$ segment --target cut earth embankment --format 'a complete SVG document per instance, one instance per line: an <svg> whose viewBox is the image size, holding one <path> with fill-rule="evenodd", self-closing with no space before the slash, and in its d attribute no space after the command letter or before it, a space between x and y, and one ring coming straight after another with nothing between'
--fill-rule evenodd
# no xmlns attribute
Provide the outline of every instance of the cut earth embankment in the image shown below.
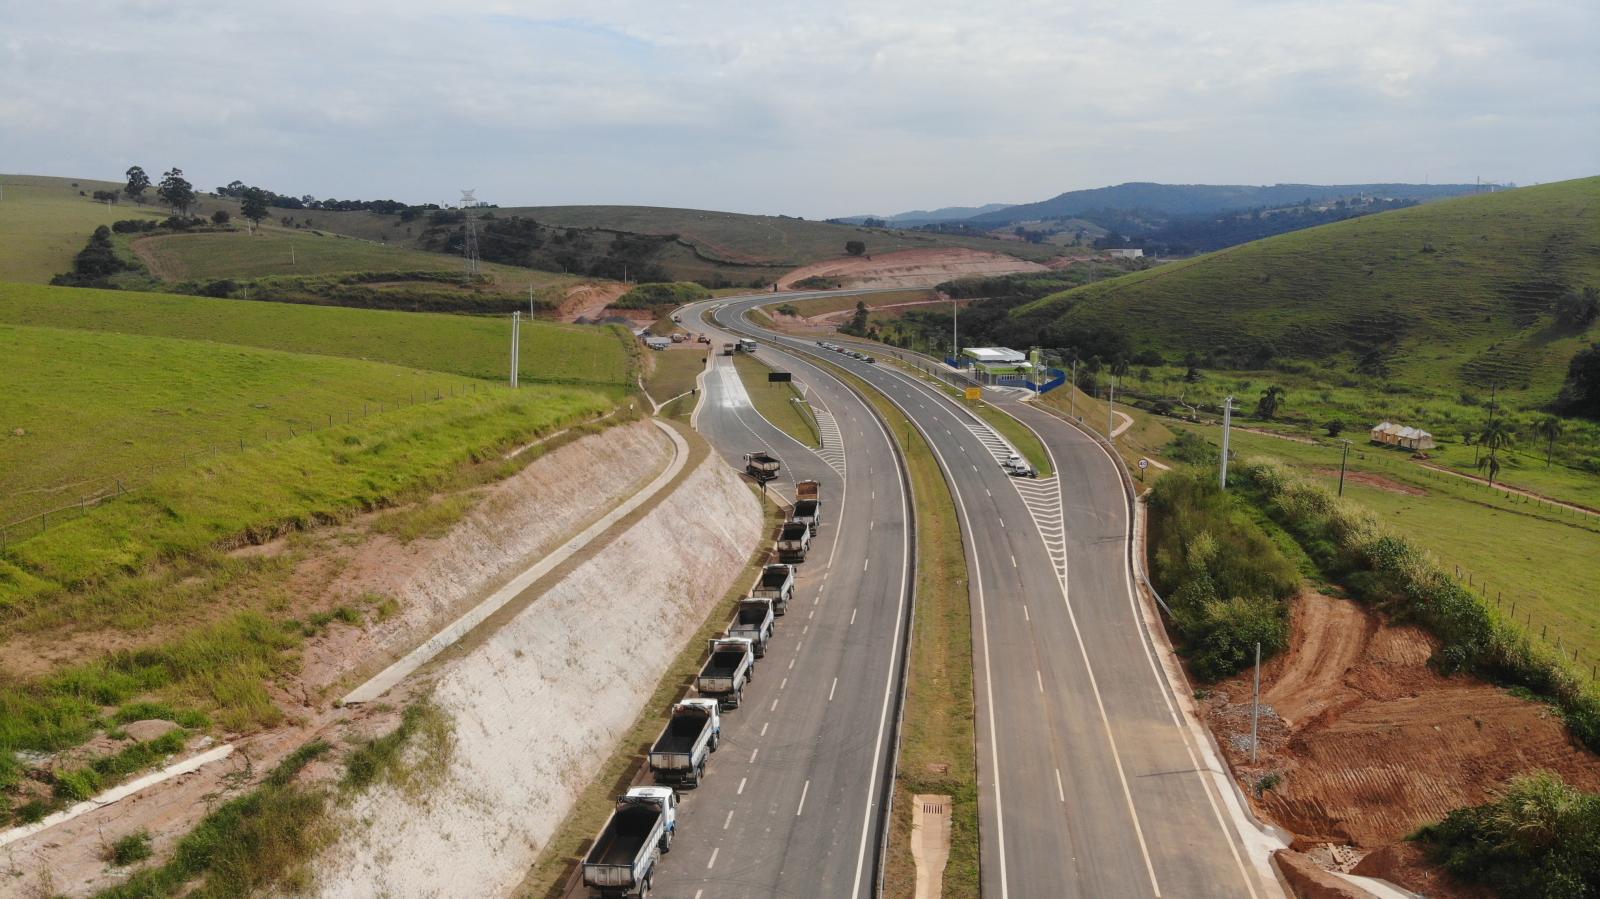
<svg viewBox="0 0 1600 899"><path fill-rule="evenodd" d="M432 700L453 723L454 747L432 785L422 792L391 784L380 784L342 813L341 836L320 858L315 893L324 896L494 894L514 888L616 741L635 719L668 664L725 591L761 537L762 510L749 489L719 460L708 455L667 498L508 622L435 668Z"/></svg>

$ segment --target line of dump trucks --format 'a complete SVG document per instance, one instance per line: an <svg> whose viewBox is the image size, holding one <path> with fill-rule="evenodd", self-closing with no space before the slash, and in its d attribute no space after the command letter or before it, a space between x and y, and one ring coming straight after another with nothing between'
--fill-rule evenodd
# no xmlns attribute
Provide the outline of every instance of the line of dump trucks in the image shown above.
<svg viewBox="0 0 1600 899"><path fill-rule="evenodd" d="M582 881L597 897L649 897L657 864L670 848L676 833L679 789L697 787L704 779L710 756L721 742L721 714L740 707L745 686L749 684L758 659L762 658L775 634L777 618L786 613L796 585L796 565L803 562L822 519L819 485L816 481L797 482L794 508L780 529L774 547L775 561L766 565L739 605L724 635L710 639L707 658L694 680L695 696L684 698L673 704L666 725L649 750L647 762L654 783L634 787L618 798L614 811L594 841L583 862ZM746 454L747 473L762 484L775 477L782 463L768 452Z"/></svg>

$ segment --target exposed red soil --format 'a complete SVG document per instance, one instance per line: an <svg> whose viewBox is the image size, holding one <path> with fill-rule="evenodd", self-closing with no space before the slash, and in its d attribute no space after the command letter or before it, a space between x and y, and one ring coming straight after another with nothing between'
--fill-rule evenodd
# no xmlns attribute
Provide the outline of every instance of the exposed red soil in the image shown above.
<svg viewBox="0 0 1600 899"><path fill-rule="evenodd" d="M581 318L592 320L600 316L608 305L628 291L629 287L621 283L585 283L568 289L557 309L557 316L560 321L573 322Z"/></svg>
<svg viewBox="0 0 1600 899"><path fill-rule="evenodd" d="M779 280L779 289L792 289L796 282L812 277L826 278L843 286L858 287L928 287L960 276L1046 271L1046 266L1007 255L964 248L926 248L817 262L792 270Z"/></svg>
<svg viewBox="0 0 1600 899"><path fill-rule="evenodd" d="M1263 666L1260 759L1250 762L1250 676L1245 674L1217 684L1204 704L1205 715L1237 779L1258 813L1297 835L1296 849L1324 844L1351 845L1362 853L1395 845L1421 825L1442 819L1452 809L1486 802L1513 777L1537 769L1551 769L1582 790L1600 790L1600 761L1577 744L1553 709L1467 677L1442 677L1427 665L1437 641L1418 628L1394 626L1355 602L1307 592L1294 601L1293 649ZM1371 862L1394 867L1387 878L1410 887L1428 869L1418 859L1394 853ZM1257 796L1256 784L1273 773L1281 782ZM1430 884L1428 895L1469 896Z"/></svg>

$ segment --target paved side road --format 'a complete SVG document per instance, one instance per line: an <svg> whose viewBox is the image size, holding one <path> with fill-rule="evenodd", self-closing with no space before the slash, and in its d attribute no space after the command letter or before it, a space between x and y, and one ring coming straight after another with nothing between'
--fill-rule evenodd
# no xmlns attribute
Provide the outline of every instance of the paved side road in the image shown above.
<svg viewBox="0 0 1600 899"><path fill-rule="evenodd" d="M820 351L887 393L925 432L953 481L972 572L984 895L1006 897L1117 896L1258 897L1282 895L1269 874L1252 864L1237 826L1196 739L1185 727L1141 619L1128 568L1128 509L1113 462L1081 432L1030 407L1016 412L1039 431L1055 459L1054 492L1028 482L1029 502L994 461L994 436L947 395L885 365L870 365ZM765 299L731 303L720 312L724 322L737 322L744 308ZM805 343L765 334L780 345L800 350ZM1064 577L1046 538L1064 554Z"/></svg>

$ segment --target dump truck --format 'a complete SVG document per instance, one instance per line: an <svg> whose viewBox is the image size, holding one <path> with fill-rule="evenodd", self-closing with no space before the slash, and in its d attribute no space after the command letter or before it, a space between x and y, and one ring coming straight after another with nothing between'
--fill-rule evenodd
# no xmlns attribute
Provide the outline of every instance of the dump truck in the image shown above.
<svg viewBox="0 0 1600 899"><path fill-rule="evenodd" d="M772 599L765 597L746 597L739 602L734 621L728 630L728 636L746 638L750 640L754 654L758 659L765 656L768 643L774 631L775 621Z"/></svg>
<svg viewBox="0 0 1600 899"><path fill-rule="evenodd" d="M788 520L805 522L814 535L820 525L820 484L814 480L796 482L796 497L793 508Z"/></svg>
<svg viewBox="0 0 1600 899"><path fill-rule="evenodd" d="M759 483L764 483L776 477L781 466L781 460L764 450L745 454L746 472L756 479Z"/></svg>
<svg viewBox="0 0 1600 899"><path fill-rule="evenodd" d="M733 356L735 351L735 344L731 343L723 343L721 349L721 355L726 356Z"/></svg>
<svg viewBox="0 0 1600 899"><path fill-rule="evenodd" d="M720 726L719 703L714 699L690 698L679 701L672 707L669 720L649 752L648 764L658 783L673 783L696 787L703 778L709 753L716 751L720 742Z"/></svg>
<svg viewBox="0 0 1600 899"><path fill-rule="evenodd" d="M811 530L809 525L796 521L789 521L782 525L776 543L776 549L780 562L797 563L804 561L811 541Z"/></svg>
<svg viewBox="0 0 1600 899"><path fill-rule="evenodd" d="M749 593L753 596L770 598L773 602L773 610L775 615L781 616L785 614L787 606L792 597L795 584L795 570L793 565L778 563L765 565L760 577Z"/></svg>
<svg viewBox="0 0 1600 899"><path fill-rule="evenodd" d="M743 689L750 680L755 657L750 640L736 637L722 637L711 639L709 656L695 680L695 686L700 694L716 698L722 709L738 708L741 702Z"/></svg>
<svg viewBox="0 0 1600 899"><path fill-rule="evenodd" d="M650 893L655 867L662 853L668 852L675 833L677 801L674 789L658 786L633 787L617 800L616 808L597 837L583 864L583 882L601 897L646 897Z"/></svg>

